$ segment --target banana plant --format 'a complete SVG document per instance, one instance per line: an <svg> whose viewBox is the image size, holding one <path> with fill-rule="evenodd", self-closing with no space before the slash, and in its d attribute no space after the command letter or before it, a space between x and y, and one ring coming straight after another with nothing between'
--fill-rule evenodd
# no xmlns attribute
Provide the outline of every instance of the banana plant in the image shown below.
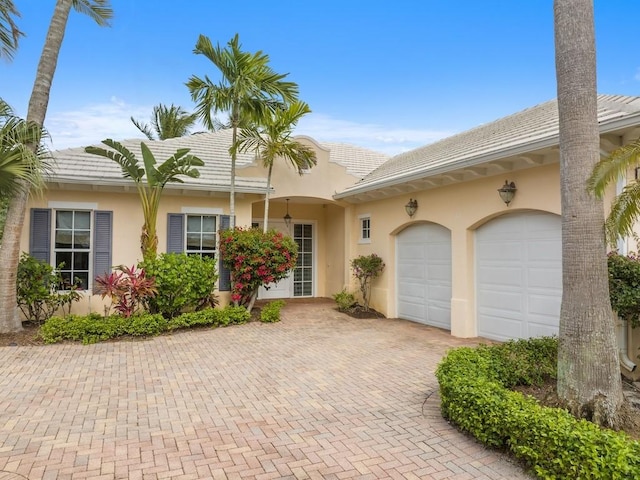
<svg viewBox="0 0 640 480"><path fill-rule="evenodd" d="M130 179L135 183L142 205L144 220L141 236L141 250L144 258L154 258L157 253L158 238L156 228L158 210L162 191L167 183L184 183L180 177L185 176L196 179L200 174L196 167L203 166L204 162L198 157L187 153L191 150L186 148L179 149L170 157L156 167L157 161L148 146L142 141L140 145L142 156L142 165L135 154L119 142L111 139L106 139L101 142L111 149L92 146L86 147L85 152L107 158L115 162L120 166L124 178Z"/></svg>

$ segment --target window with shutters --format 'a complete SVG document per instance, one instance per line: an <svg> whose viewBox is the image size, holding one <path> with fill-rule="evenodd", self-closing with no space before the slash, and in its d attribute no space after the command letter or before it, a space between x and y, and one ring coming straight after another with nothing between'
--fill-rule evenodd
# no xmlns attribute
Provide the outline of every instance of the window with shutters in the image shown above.
<svg viewBox="0 0 640 480"><path fill-rule="evenodd" d="M83 289L89 289L90 269L90 262L92 247L92 231L91 212L74 210L56 210L54 228L54 265L60 269L65 288L75 285Z"/></svg>
<svg viewBox="0 0 640 480"><path fill-rule="evenodd" d="M360 234L359 243L371 243L371 218L368 214L359 216L360 228Z"/></svg>
<svg viewBox="0 0 640 480"><path fill-rule="evenodd" d="M216 247L216 216L212 215L187 215L186 220L186 253L190 255L198 255L204 257L215 257Z"/></svg>
<svg viewBox="0 0 640 480"><path fill-rule="evenodd" d="M49 202L51 208L34 208L30 210L29 254L39 260L44 261L61 270L64 286L68 287L74 284L83 290L95 288L95 277L112 271L112 239L113 211L96 210L97 205L71 202Z"/></svg>

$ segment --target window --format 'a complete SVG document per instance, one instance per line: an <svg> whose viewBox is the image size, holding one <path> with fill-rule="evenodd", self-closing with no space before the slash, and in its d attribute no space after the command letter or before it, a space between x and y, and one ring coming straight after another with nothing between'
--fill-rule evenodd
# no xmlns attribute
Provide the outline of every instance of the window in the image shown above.
<svg viewBox="0 0 640 480"><path fill-rule="evenodd" d="M186 253L192 255L199 255L205 257L215 257L216 245L216 217L212 215L187 215L186 238Z"/></svg>
<svg viewBox="0 0 640 480"><path fill-rule="evenodd" d="M54 267L63 264L60 270L65 288L76 285L83 289L87 289L89 285L89 268L91 248L91 212L87 211L65 210L56 210L55 215L54 254Z"/></svg>
<svg viewBox="0 0 640 480"><path fill-rule="evenodd" d="M370 216L359 216L360 222L360 243L370 243L371 233L371 227Z"/></svg>
<svg viewBox="0 0 640 480"><path fill-rule="evenodd" d="M51 208L35 208L30 210L29 254L35 258L49 263L56 268L62 263L64 264L60 270L65 286L77 285L81 289L92 289L95 277L111 271L112 259L111 255L113 212L94 210L95 206L77 205L70 202L50 202Z"/></svg>
<svg viewBox="0 0 640 480"><path fill-rule="evenodd" d="M293 238L298 246L298 254L296 266L294 268L294 278L293 285L295 297L302 296L313 296L313 226L310 224L295 224Z"/></svg>

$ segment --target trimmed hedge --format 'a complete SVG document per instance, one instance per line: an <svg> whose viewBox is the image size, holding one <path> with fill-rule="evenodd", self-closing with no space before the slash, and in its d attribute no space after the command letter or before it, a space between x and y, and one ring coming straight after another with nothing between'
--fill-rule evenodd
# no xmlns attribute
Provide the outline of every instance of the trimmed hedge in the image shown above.
<svg viewBox="0 0 640 480"><path fill-rule="evenodd" d="M246 323L251 318L249 313L244 307L227 307L223 309L208 308L197 312L186 313L168 320L164 319L162 315L145 313L126 317L117 314L104 317L97 313L93 313L85 316L71 315L64 317L53 317L45 322L39 331L45 343L50 344L65 341L79 341L86 345L127 335L132 336L154 336L162 333L179 329L200 326L211 326L215 327Z"/></svg>
<svg viewBox="0 0 640 480"><path fill-rule="evenodd" d="M442 415L486 445L509 450L526 463L539 477L547 479L565 478L578 479L623 479L640 478L640 443L630 439L624 433L603 429L588 421L576 419L565 410L540 406L535 399L509 389L516 385L540 384L546 377L555 377L557 354L557 340L549 338L510 341L501 345L459 348L449 352L438 366L436 373L440 386Z"/></svg>
<svg viewBox="0 0 640 480"><path fill-rule="evenodd" d="M274 323L280 321L280 314L281 308L285 306L285 302L281 300L277 300L268 303L262 307L260 314L260 321L264 323Z"/></svg>

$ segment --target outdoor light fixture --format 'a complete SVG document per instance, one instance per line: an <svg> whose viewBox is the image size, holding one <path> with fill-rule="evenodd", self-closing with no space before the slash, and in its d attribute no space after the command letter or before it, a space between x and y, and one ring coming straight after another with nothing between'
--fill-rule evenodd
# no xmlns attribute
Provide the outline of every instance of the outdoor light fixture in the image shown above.
<svg viewBox="0 0 640 480"><path fill-rule="evenodd" d="M500 197L505 204L509 206L514 197L517 190L514 182L508 182L508 180L505 180L505 184L498 190Z"/></svg>
<svg viewBox="0 0 640 480"><path fill-rule="evenodd" d="M405 206L406 213L411 217L416 213L418 206L418 201L414 199L410 199L408 203Z"/></svg>
<svg viewBox="0 0 640 480"><path fill-rule="evenodd" d="M286 199L287 204L287 208L285 216L283 217L286 225L287 229L290 229L291 222L292 218L289 213L289 198Z"/></svg>

